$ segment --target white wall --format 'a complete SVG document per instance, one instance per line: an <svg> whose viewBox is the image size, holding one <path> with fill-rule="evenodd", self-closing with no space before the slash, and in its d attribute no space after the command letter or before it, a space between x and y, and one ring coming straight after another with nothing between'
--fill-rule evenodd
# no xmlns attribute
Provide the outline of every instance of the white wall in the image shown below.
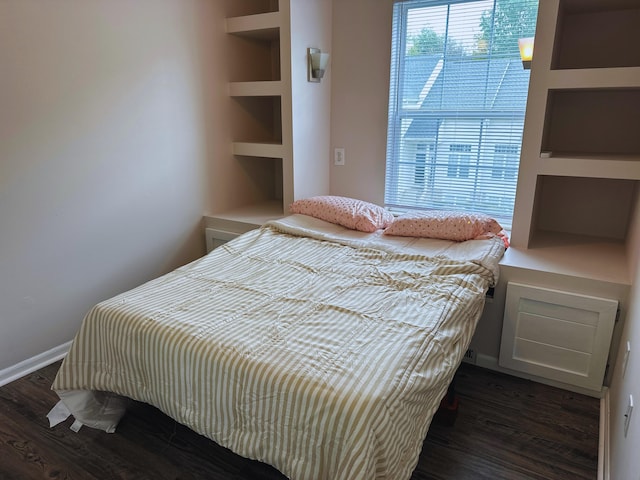
<svg viewBox="0 0 640 480"><path fill-rule="evenodd" d="M210 38L216 2L205 0L3 0L0 4L0 310L0 371L70 340L90 305L167 271L204 253L201 220L206 200L208 165L215 149L210 100L214 60Z"/></svg>

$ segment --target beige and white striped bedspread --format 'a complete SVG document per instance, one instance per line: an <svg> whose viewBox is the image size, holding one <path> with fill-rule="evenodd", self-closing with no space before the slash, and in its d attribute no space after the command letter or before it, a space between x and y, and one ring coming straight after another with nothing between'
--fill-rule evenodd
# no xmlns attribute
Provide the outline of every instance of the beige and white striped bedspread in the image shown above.
<svg viewBox="0 0 640 480"><path fill-rule="evenodd" d="M62 395L69 390L109 391L157 406L169 416L244 456L270 463L292 479L334 480L409 479L416 464L430 421L468 345L483 306L485 289L494 282L498 262L504 249L499 239L464 242L469 245L438 241L426 242L353 232L296 215L245 234L191 264L95 306L89 311L52 387ZM462 261L459 257L472 252L475 257Z"/></svg>

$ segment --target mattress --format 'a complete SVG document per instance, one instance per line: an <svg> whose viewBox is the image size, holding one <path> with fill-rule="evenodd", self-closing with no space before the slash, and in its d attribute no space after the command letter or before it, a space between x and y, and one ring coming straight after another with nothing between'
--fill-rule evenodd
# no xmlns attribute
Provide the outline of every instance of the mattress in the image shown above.
<svg viewBox="0 0 640 480"><path fill-rule="evenodd" d="M358 232L302 215L292 215L242 235L188 265L94 306L87 314L52 386L79 422L112 432L123 412L119 401L128 398L152 404L179 422L243 456L271 464L291 479L408 479L416 465L429 424L467 348L483 308L485 291L497 281L498 263L505 246L498 238L463 242L395 237Z"/></svg>

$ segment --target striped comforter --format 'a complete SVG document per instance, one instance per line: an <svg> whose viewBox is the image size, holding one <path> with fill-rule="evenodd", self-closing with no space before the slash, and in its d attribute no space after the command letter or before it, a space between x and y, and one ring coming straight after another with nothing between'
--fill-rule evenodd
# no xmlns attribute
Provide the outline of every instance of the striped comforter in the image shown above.
<svg viewBox="0 0 640 480"><path fill-rule="evenodd" d="M88 313L52 386L82 423L93 425L85 405L94 405L96 418L109 412L111 398L91 391L105 391L152 404L173 418L239 454L271 464L292 479L408 479L411 475L432 417L468 345L481 312L486 288L496 280L497 264L504 249L499 238L460 243L400 238L351 231L298 214L245 234L192 263L95 306ZM81 409L72 396L89 398Z"/></svg>

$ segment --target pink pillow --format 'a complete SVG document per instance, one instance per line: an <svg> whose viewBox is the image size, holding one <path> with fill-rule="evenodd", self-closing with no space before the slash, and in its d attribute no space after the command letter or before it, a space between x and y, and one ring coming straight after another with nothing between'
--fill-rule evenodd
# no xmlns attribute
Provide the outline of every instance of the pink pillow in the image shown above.
<svg viewBox="0 0 640 480"><path fill-rule="evenodd" d="M393 220L393 214L379 206L365 201L339 196L317 196L295 201L290 207L291 213L304 214L352 229L367 232L373 232L387 227Z"/></svg>
<svg viewBox="0 0 640 480"><path fill-rule="evenodd" d="M422 211L420 212L409 212L396 218L390 226L384 230L384 234L402 236L432 238L459 241L463 241L500 234L504 230L495 219L483 214L446 211Z"/></svg>

